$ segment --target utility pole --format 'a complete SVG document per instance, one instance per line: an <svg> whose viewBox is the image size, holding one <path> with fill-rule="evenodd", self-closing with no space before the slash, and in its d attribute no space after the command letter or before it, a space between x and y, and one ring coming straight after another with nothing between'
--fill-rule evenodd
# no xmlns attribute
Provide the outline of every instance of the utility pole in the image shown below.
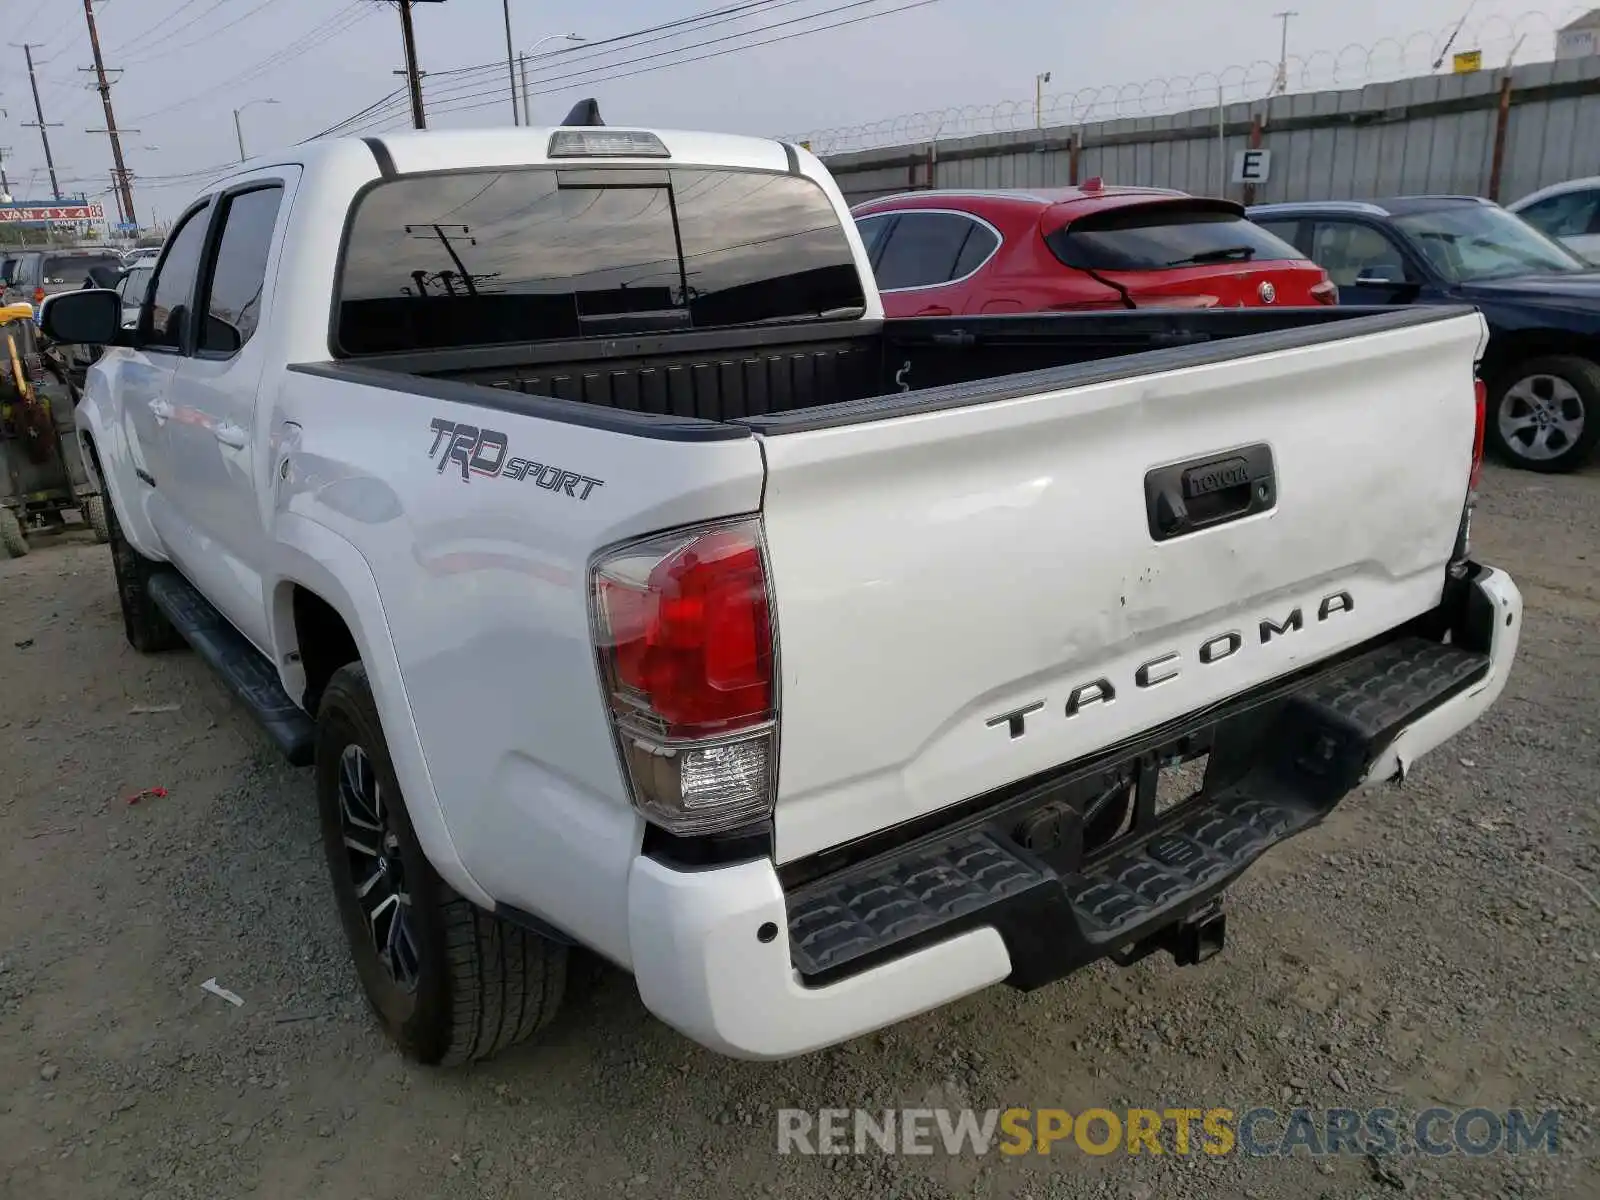
<svg viewBox="0 0 1600 1200"><path fill-rule="evenodd" d="M421 130L426 128L421 82L421 74L419 70L411 8L413 0L398 0L401 19L406 67L405 69L408 80L414 129Z"/></svg>
<svg viewBox="0 0 1600 1200"><path fill-rule="evenodd" d="M111 98L111 84L107 77L97 33L92 0L84 0L88 33L93 55L97 86L102 98L106 124L104 130L92 130L88 132L104 132L109 136L114 162L114 175L125 223L136 223L131 178L124 161Z"/></svg>
<svg viewBox="0 0 1600 1200"><path fill-rule="evenodd" d="M510 0L503 0L503 7L507 57L507 65L514 125L520 124L518 111L516 57L513 40L510 5Z"/></svg>
<svg viewBox="0 0 1600 1200"><path fill-rule="evenodd" d="M425 239L436 238L441 243L457 270L439 272L435 277L443 283L448 295L456 295L455 280L462 282L466 295L475 297L479 295L477 284L498 278L501 273L474 274L468 270L452 239L464 239L469 246L477 246L477 241L470 234L470 228L465 225L431 223L424 225L405 225L404 230L409 237ZM413 272L418 288L426 295L422 272Z"/></svg>
<svg viewBox="0 0 1600 1200"><path fill-rule="evenodd" d="M30 44L22 44L26 57L36 111L37 119L36 123L25 123L25 127L34 127L39 129L50 179L53 199L60 201L60 192L47 131L49 127L60 127L60 123L48 124L44 118Z"/></svg>
<svg viewBox="0 0 1600 1200"><path fill-rule="evenodd" d="M1274 19L1282 21L1282 34L1279 65L1273 88L1272 94L1283 94L1287 92L1287 48L1289 21L1300 14L1296 11L1283 11L1273 14Z"/></svg>
<svg viewBox="0 0 1600 1200"><path fill-rule="evenodd" d="M427 129L423 103L422 80L425 73L419 69L412 10L414 5L422 3L439 3L443 0L395 0L400 13L406 70L395 74L404 74L408 80L413 126L419 130Z"/></svg>
<svg viewBox="0 0 1600 1200"><path fill-rule="evenodd" d="M12 147L0 147L0 192L9 195L11 191L4 164L4 158L12 152Z"/></svg>

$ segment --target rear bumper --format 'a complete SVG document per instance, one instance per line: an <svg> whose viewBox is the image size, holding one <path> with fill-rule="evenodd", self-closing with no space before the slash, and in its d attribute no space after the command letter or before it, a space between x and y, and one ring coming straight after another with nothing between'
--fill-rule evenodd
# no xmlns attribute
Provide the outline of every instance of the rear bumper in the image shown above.
<svg viewBox="0 0 1600 1200"><path fill-rule="evenodd" d="M1479 568L1427 630L1386 642L1222 717L1211 713L1178 734L1214 737L1205 791L1081 862L1031 850L1017 835L1019 817L1062 802L1074 780L1053 780L997 808L786 889L770 860L694 870L639 856L629 878L629 922L633 967L642 998L654 1014L706 1046L740 1058L775 1059L803 1054L919 1014L1003 980L1025 988L1047 983L1102 957L1128 958L1161 945L1172 930L1210 911L1219 894L1269 848L1318 823L1353 789L1401 776L1415 760L1478 718L1499 696L1514 658L1522 621L1521 593L1504 573Z"/></svg>

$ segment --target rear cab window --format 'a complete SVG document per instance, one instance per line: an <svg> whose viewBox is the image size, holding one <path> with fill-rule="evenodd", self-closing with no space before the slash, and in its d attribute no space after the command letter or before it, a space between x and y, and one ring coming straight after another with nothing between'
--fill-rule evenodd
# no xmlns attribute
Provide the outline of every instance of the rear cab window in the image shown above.
<svg viewBox="0 0 1600 1200"><path fill-rule="evenodd" d="M866 310L861 278L840 218L820 186L805 177L738 169L598 167L487 170L400 178L379 184L356 201L341 262L336 298L336 354L357 355L854 318Z"/></svg>
<svg viewBox="0 0 1600 1200"><path fill-rule="evenodd" d="M122 264L120 254L108 252L102 255L90 254L48 256L43 259L41 284L45 286L67 286L80 287L88 280L91 269L101 268L115 272L121 270Z"/></svg>
<svg viewBox="0 0 1600 1200"><path fill-rule="evenodd" d="M1087 215L1047 235L1045 240L1058 259L1068 266L1107 271L1153 271L1230 262L1304 261L1306 257L1287 241L1250 220L1232 206L1187 200L1115 208Z"/></svg>

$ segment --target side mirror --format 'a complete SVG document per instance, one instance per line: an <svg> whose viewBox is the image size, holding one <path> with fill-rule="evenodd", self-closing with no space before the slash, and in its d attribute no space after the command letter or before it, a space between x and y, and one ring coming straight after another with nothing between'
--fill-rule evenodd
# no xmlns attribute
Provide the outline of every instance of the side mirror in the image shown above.
<svg viewBox="0 0 1600 1200"><path fill-rule="evenodd" d="M121 333L122 300L115 291L104 289L91 289L60 293L46 297L39 309L37 323L45 337L58 344L101 346L115 344Z"/></svg>

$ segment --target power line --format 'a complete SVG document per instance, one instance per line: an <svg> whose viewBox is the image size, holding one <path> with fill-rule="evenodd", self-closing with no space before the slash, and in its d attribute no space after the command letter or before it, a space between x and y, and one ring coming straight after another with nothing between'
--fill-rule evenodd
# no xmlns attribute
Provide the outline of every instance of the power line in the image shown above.
<svg viewBox="0 0 1600 1200"><path fill-rule="evenodd" d="M686 32L669 32L649 39L642 35L693 23L701 26L692 32L695 36L716 25L746 19L755 14L744 10L764 9L761 15L808 0L760 0L721 10L712 10L697 16L607 39L611 43L630 43L610 50L593 51L594 42L581 47L557 52L551 58L559 57L561 64L588 63L583 72L603 70L644 60L644 58L596 64L592 60L639 47L688 36ZM801 22L829 15L840 9L825 9L818 12L771 25L745 30L716 39L676 47L645 58L661 56L750 35L783 25ZM498 72L498 64L484 64L435 73L435 77L456 76L449 86L455 90L444 95L458 94L463 86L469 86L466 76L485 76ZM858 4L841 6L848 8L882 0L858 0Z"/></svg>
<svg viewBox="0 0 1600 1200"><path fill-rule="evenodd" d="M644 40L646 35L699 25L703 28L737 19L752 10L785 7L804 0L751 0L743 3L707 10L660 24L646 27L627 33L585 42L580 49L558 51L565 62L569 55L593 56L597 48L624 43L639 45L685 35L666 32L664 37ZM306 141L333 134L378 108L389 106L398 110L406 89L400 88ZM497 62L450 69L431 73L430 78L463 77L499 72L501 64ZM614 54L617 50L599 50L600 55Z"/></svg>
<svg viewBox="0 0 1600 1200"><path fill-rule="evenodd" d="M372 14L372 10L362 11L361 0L353 2L260 61L216 85L135 117L134 120L143 120L170 112L220 92L236 88L257 79L316 45L347 32Z"/></svg>
<svg viewBox="0 0 1600 1200"><path fill-rule="evenodd" d="M202 0L185 0L176 9L147 28L122 45L113 48L114 53L123 54L147 44L178 17Z"/></svg>
<svg viewBox="0 0 1600 1200"><path fill-rule="evenodd" d="M585 71L546 77L537 83L556 83L571 80L567 87L549 87L534 91L532 95L545 95L562 90L641 75L668 68L711 59L812 34L839 28L926 6L939 0L919 0L882 11L867 13L810 29L796 30L777 36L637 69L606 74L618 68L672 56L823 18L886 0L855 0L809 14L631 59L602 64ZM458 82L448 90L434 93L436 106L440 99L478 102L449 104L434 109L437 113L462 112L503 102L506 92L500 87L470 91L471 83ZM390 119L391 113L376 113L351 133ZM461 69L452 74L498 69L497 63Z"/></svg>
<svg viewBox="0 0 1600 1200"><path fill-rule="evenodd" d="M241 14L233 20L190 40L169 45L165 45L158 51L130 61L129 66L144 65L186 50L210 40L233 28L265 10L278 0L262 0L256 6ZM216 8L214 7L196 18L196 24Z"/></svg>
<svg viewBox="0 0 1600 1200"><path fill-rule="evenodd" d="M552 87L534 90L531 95L546 95L572 88L623 79L724 56L768 45L777 44L813 34L857 24L931 5L940 0L913 0L893 8L860 15L814 28L794 31L785 34L651 66L609 74L589 74L563 87ZM476 101L435 108L438 113L464 112L502 102L504 97L495 88L462 96L457 99ZM861 3L881 2L881 0L858 0L858 2L814 14L812 19L859 7ZM695 49L729 39L719 38L712 41L681 47L679 52ZM558 77L541 81L548 83L571 77ZM597 71L604 72L610 67L599 67ZM622 66L627 64L619 62L609 66ZM747 33L762 32L758 28Z"/></svg>

